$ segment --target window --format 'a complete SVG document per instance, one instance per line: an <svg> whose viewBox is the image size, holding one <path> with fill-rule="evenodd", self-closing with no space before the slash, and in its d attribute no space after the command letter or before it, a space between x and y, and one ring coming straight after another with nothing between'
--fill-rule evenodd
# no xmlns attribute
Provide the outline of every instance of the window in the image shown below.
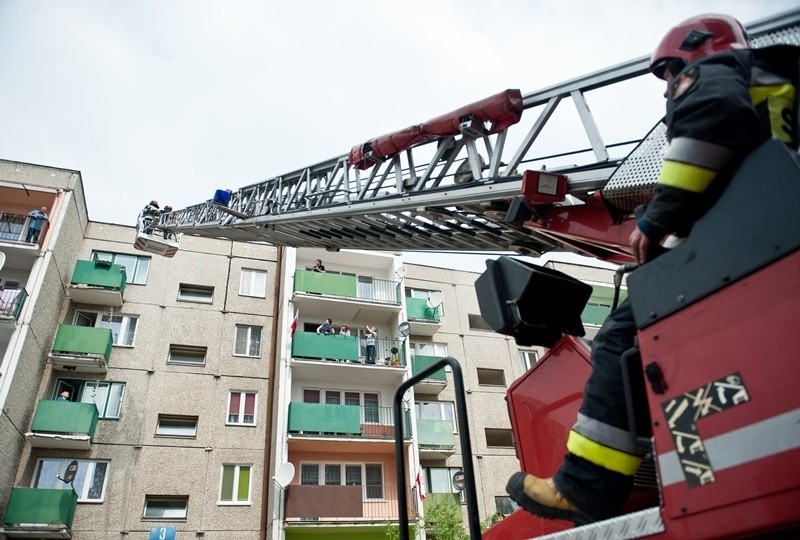
<svg viewBox="0 0 800 540"><path fill-rule="evenodd" d="M227 424L242 425L256 425L256 393L246 392L240 392L234 391L229 393L229 400Z"/></svg>
<svg viewBox="0 0 800 540"><path fill-rule="evenodd" d="M301 464L300 471L300 485L319 485L319 464Z"/></svg>
<svg viewBox="0 0 800 540"><path fill-rule="evenodd" d="M241 274L240 287L239 294L242 296L250 296L262 298L265 298L266 282L266 271L263 271L251 269L242 269Z"/></svg>
<svg viewBox="0 0 800 540"><path fill-rule="evenodd" d="M461 502L464 502L464 496L463 492L458 490L453 483L453 478L456 473L460 472L459 468L452 468L435 467L427 468L423 467L422 470L425 482L424 491L427 493L444 494L451 493L459 495Z"/></svg>
<svg viewBox="0 0 800 540"><path fill-rule="evenodd" d="M364 393L364 424L379 424L380 422L379 395L374 393Z"/></svg>
<svg viewBox="0 0 800 540"><path fill-rule="evenodd" d="M145 502L143 519L158 520L186 520L188 507L188 496L173 496L145 495Z"/></svg>
<svg viewBox="0 0 800 540"><path fill-rule="evenodd" d="M383 489L382 464L365 464L364 468L366 481L365 494L367 499L384 499Z"/></svg>
<svg viewBox="0 0 800 540"><path fill-rule="evenodd" d="M100 419L119 419L126 384L119 382L79 380L70 379L58 379L52 399L56 399L61 392L69 391L71 401L96 404Z"/></svg>
<svg viewBox="0 0 800 540"><path fill-rule="evenodd" d="M134 343L134 338L138 320L138 316L126 315L119 315L111 316L97 312L81 311L77 311L75 318L75 325L80 326L87 326L112 329L113 346L133 347Z"/></svg>
<svg viewBox="0 0 800 540"><path fill-rule="evenodd" d="M42 458L37 461L35 473L30 487L42 489L70 489L74 488L80 502L103 502L108 470L110 464L106 461L78 460L78 470L71 486L59 480L58 476L64 477L68 465L74 459L68 458Z"/></svg>
<svg viewBox="0 0 800 540"><path fill-rule="evenodd" d="M384 499L383 473L382 464L365 464L353 463L349 464L333 463L320 464L316 463L301 463L300 468L300 485L319 485L321 479L327 485L342 485L344 479L344 485L353 486L363 486L362 491L364 499ZM324 471L324 478L320 478L320 470Z"/></svg>
<svg viewBox="0 0 800 540"><path fill-rule="evenodd" d="M214 287L210 286L202 286L196 285L180 284L179 287L178 300L199 303L212 303L213 299Z"/></svg>
<svg viewBox="0 0 800 540"><path fill-rule="evenodd" d="M538 362L538 353L535 351L525 351L521 350L519 353L519 359L522 370L526 371Z"/></svg>
<svg viewBox="0 0 800 540"><path fill-rule="evenodd" d="M207 347L202 347L178 345L170 345L168 364L199 365L204 365L207 351Z"/></svg>
<svg viewBox="0 0 800 540"><path fill-rule="evenodd" d="M165 415L159 414L156 432L156 436L166 437L187 438L192 438L196 437L197 425L198 417L194 416L187 416Z"/></svg>
<svg viewBox="0 0 800 540"><path fill-rule="evenodd" d="M250 503L250 489L251 465L223 465L219 501L221 503L235 504L238 503Z"/></svg>
<svg viewBox="0 0 800 540"><path fill-rule="evenodd" d="M261 338L262 328L256 326L236 325L235 345L234 354L239 355L253 357L261 357Z"/></svg>
<svg viewBox="0 0 800 540"><path fill-rule="evenodd" d="M449 356L447 346L447 344L430 342L410 342L411 353L412 357L417 355L441 358ZM451 373L453 369L447 364L444 369L446 373Z"/></svg>
<svg viewBox="0 0 800 540"><path fill-rule="evenodd" d="M507 429L485 428L486 445L490 447L514 447L514 443L512 431L511 429Z"/></svg>
<svg viewBox="0 0 800 540"><path fill-rule="evenodd" d="M494 329L485 320L481 315L477 314L468 314L469 326L471 330L492 331L493 333Z"/></svg>
<svg viewBox="0 0 800 540"><path fill-rule="evenodd" d="M123 266L126 273L126 283L131 284L145 284L147 279L150 263L150 257L143 257L132 255L119 254L110 252L94 251L92 254L92 260L100 260L109 261Z"/></svg>
<svg viewBox="0 0 800 540"><path fill-rule="evenodd" d="M496 509L497 513L507 516L514 512L514 511L520 507L508 496L495 496Z"/></svg>
<svg viewBox="0 0 800 540"><path fill-rule="evenodd" d="M479 385L499 386L505 386L504 370L499 369L477 368L478 382Z"/></svg>
<svg viewBox="0 0 800 540"><path fill-rule="evenodd" d="M455 424L454 404L451 402L430 402L418 401L415 403L416 407L416 416L418 419L433 420L445 420L450 421L453 426L453 432L456 433Z"/></svg>

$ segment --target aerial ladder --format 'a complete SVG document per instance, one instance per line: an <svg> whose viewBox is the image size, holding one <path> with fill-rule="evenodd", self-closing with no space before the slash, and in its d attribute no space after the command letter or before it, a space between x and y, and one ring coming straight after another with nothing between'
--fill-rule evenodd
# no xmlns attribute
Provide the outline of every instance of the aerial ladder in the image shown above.
<svg viewBox="0 0 800 540"><path fill-rule="evenodd" d="M800 303L800 238L795 221L800 203L800 167L797 156L776 142L769 142L746 158L718 203L696 225L689 240L628 275L629 292L638 327L638 346L623 357L630 422L649 455L637 474L637 487L622 517L573 529L571 523L542 520L519 509L484 533L484 538L510 540L544 536L550 538L725 538L800 532L800 373L797 349L790 338ZM633 210L651 199L667 144L664 124L659 121L644 135L607 144L587 103L592 92L608 100L619 91L640 89L649 59L640 58L526 95L511 89L422 123L357 144L345 155L235 190L219 189L210 200L160 217L159 228L169 233L330 249L509 251L532 256L559 249L625 265L633 261L627 239L634 225ZM550 352L508 389L507 401L521 469L540 476L552 476L563 456L566 438L579 406L583 384L591 369L579 317L589 295L575 280L517 259L506 257L490 262L476 284L482 315L496 331L513 336L520 345L548 346ZM800 10L790 11L747 26L755 47L784 43L800 45ZM587 145L533 155L534 142L546 148L561 102L572 102ZM478 538L475 502L467 499L471 537ZM401 538L407 538L406 519L401 515ZM620 109L636 102L623 100Z"/></svg>

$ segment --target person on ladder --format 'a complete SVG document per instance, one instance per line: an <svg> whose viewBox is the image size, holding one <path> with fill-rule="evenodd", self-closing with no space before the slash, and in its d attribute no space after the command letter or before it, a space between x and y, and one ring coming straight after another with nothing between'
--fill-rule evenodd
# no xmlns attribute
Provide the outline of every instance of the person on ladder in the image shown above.
<svg viewBox="0 0 800 540"><path fill-rule="evenodd" d="M151 200L143 209L141 213L142 231L145 234L152 234L156 222L160 216L160 208L156 200Z"/></svg>

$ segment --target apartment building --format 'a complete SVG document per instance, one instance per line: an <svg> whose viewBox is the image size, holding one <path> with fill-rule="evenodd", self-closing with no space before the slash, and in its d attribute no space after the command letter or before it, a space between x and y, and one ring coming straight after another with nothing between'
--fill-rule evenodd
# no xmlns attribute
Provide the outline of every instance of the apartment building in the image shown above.
<svg viewBox="0 0 800 540"><path fill-rule="evenodd" d="M173 259L134 250L134 227L88 221L79 172L2 161L0 165L1 249L7 259L1 271L3 305L2 418L0 425L4 458L0 464L0 508L4 517L0 536L38 538L150 538L157 534L212 538L258 538L261 530L268 443L270 345L275 323L276 247L193 237L183 238ZM25 242L26 212L43 205L50 209L50 221L36 244ZM135 216L120 216L120 220L133 221Z"/></svg>
<svg viewBox="0 0 800 540"><path fill-rule="evenodd" d="M398 522L397 485L405 485L410 512L421 512L443 498L466 507L455 478L465 463L459 439L468 423L480 518L514 510L504 491L505 481L518 467L505 399L508 386L534 364L545 350L520 347L511 339L493 332L481 317L473 283L481 274L433 266L404 264L397 253L297 249L185 236L171 258L134 249L138 235L132 226L90 222L79 172L0 160L0 250L6 259L0 271L0 432L5 460L0 460L0 538L196 538L225 539L384 538L385 524ZM393 398L398 385L446 355L457 359L463 375L468 418L457 417L454 379L449 367L434 373L402 397L403 479L396 475ZM611 305L611 271L551 262L550 266L592 283L594 292L583 316L591 337ZM28 242L29 210L45 206L50 216L37 240ZM377 329L374 350L367 347L367 326ZM325 273L312 271L317 258L325 262ZM317 332L331 318L332 336Z"/></svg>
<svg viewBox="0 0 800 540"><path fill-rule="evenodd" d="M411 517L443 497L464 504L464 498L456 479L465 464L459 438L464 421L468 425L481 520L496 513L509 514L515 509L504 488L508 477L519 468L505 398L508 386L534 364L545 349L518 347L512 338L494 333L481 316L474 284L480 273L402 263L399 256L386 253L286 249L281 305L285 305L276 383L273 463L276 470L289 473L276 475L270 515L272 537L289 539L332 538L383 539L386 523L398 522L397 485L405 485ZM423 380L402 398L403 459L407 477L396 477L394 431L399 421L392 409L396 388L404 379L419 373L446 355L457 359L463 376L468 419L456 417L456 389L450 368L444 368ZM588 266L574 269L592 280L593 296L584 313L588 334L594 334L612 302L611 271L592 272ZM366 349L366 326L378 329L375 359ZM316 259L322 259L326 273L313 271ZM334 334L320 333L329 319Z"/></svg>

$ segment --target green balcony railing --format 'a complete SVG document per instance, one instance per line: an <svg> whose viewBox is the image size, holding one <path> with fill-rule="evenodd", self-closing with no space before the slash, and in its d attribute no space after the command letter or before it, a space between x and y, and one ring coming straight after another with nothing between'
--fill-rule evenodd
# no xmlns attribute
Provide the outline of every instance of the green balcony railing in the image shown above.
<svg viewBox="0 0 800 540"><path fill-rule="evenodd" d="M368 277L315 272L304 270L296 270L294 277L294 292L312 293L327 296L385 303L396 305L400 304L400 292L399 282Z"/></svg>
<svg viewBox="0 0 800 540"><path fill-rule="evenodd" d="M126 284L126 277L125 268L121 265L117 264L113 264L109 261L99 260L94 261L86 260L77 260L71 279L71 285L84 285L94 287L98 287L124 292Z"/></svg>
<svg viewBox="0 0 800 540"><path fill-rule="evenodd" d="M99 416L95 403L83 403L66 401L46 400L40 400L32 422L31 431L35 433L47 433L77 435L86 435L91 438L94 436Z"/></svg>
<svg viewBox="0 0 800 540"><path fill-rule="evenodd" d="M28 295L26 289L22 288L8 288L0 290L0 316L5 317L10 317L18 321L25 301Z"/></svg>
<svg viewBox="0 0 800 540"><path fill-rule="evenodd" d="M412 374L416 375L432 365L442 358L438 356L417 355L412 356L411 362L412 366ZM442 381L446 381L446 374L445 369L443 366L442 368L430 376L425 379L427 380Z"/></svg>
<svg viewBox="0 0 800 540"><path fill-rule="evenodd" d="M78 495L71 489L42 489L19 487L13 487L2 523L6 526L33 525L46 525L52 527L60 527L71 528L77 504Z"/></svg>
<svg viewBox="0 0 800 540"><path fill-rule="evenodd" d="M354 336L328 335L321 335L314 332L296 332L293 337L292 344L292 356L296 358L336 360L367 365L405 367L406 363L405 350L400 343L395 340L386 338L378 338L376 342L375 361L367 363L365 339ZM391 348L397 348L399 352L392 354Z"/></svg>
<svg viewBox="0 0 800 540"><path fill-rule="evenodd" d="M421 447L430 447L440 449L450 449L454 448L453 422L449 420L437 420L423 419L417 418L417 424L418 442Z"/></svg>
<svg viewBox="0 0 800 540"><path fill-rule="evenodd" d="M112 350L113 338L111 329L61 324L58 328L52 350L52 354L61 355L79 356L92 355L103 356L108 361Z"/></svg>
<svg viewBox="0 0 800 540"><path fill-rule="evenodd" d="M419 298L414 298L406 297L406 312L407 318L411 321L415 321L435 323L440 323L440 308L429 308L427 299Z"/></svg>
<svg viewBox="0 0 800 540"><path fill-rule="evenodd" d="M306 434L340 434L371 438L393 439L395 425L393 407L387 407L313 403L291 402L289 406L288 431L294 433L302 432ZM410 438L411 430L409 419L410 411L406 410L403 427L404 435Z"/></svg>
<svg viewBox="0 0 800 540"><path fill-rule="evenodd" d="M292 341L292 356L319 359L323 358L358 362L360 353L359 348L359 338L355 336L329 335L324 335L313 332L295 332Z"/></svg>

